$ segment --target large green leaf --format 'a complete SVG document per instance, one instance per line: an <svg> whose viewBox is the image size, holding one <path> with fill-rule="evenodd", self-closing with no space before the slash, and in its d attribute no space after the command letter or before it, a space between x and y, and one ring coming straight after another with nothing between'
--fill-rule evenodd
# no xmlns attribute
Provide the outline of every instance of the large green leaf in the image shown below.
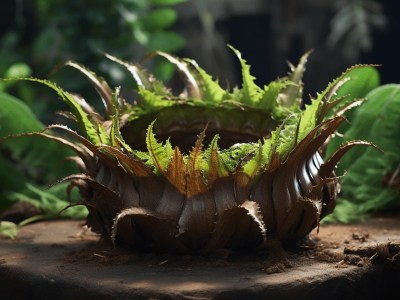
<svg viewBox="0 0 400 300"><path fill-rule="evenodd" d="M398 142L400 135L400 131L398 127L400 120L398 112L400 111L400 85L392 84L388 84L375 89L366 95L367 101L355 111L353 119L352 126L344 133L343 140L345 142L356 139L365 140L374 143L384 151L395 151L396 154L399 150L397 147L400 145ZM354 163L357 162L368 149L364 147L357 147L342 158L341 162L337 167L338 174L342 174L345 170L349 170ZM376 155L380 155L374 151L372 152Z"/></svg>
<svg viewBox="0 0 400 300"><path fill-rule="evenodd" d="M74 154L73 152L57 143L49 140L44 143L42 138L28 136L27 137L9 138L0 140L0 147L6 155L0 155L0 191L2 199L0 199L0 207L4 208L8 206L15 200L22 200L23 198L16 198L11 196L11 194L18 193L23 193L27 191L26 182L44 184L48 184L72 172L76 172L76 167L70 163L65 163L65 158ZM16 98L4 93L0 93L0 139L8 136L43 130L45 126L34 115L26 104ZM31 199L35 199L35 195L31 195ZM66 198L65 189L64 194Z"/></svg>
<svg viewBox="0 0 400 300"><path fill-rule="evenodd" d="M4 137L11 134L16 134L25 132L30 131L36 131L40 130L44 128L44 126L37 118L32 112L28 106L18 99L8 94L0 92L0 137Z"/></svg>
<svg viewBox="0 0 400 300"><path fill-rule="evenodd" d="M59 176L64 176L65 172L69 172L76 169L67 164L63 164L63 160L74 153L56 143L51 141L44 142L40 139L29 137L20 137L18 138L11 138L1 141L0 147L8 150L11 159L18 164L20 164L19 169L23 170L34 178L40 178L41 181L54 180ZM7 94L0 93L0 139L10 135L17 135L22 133L39 131L44 129L44 124L41 123L30 110L28 106L21 101Z"/></svg>
<svg viewBox="0 0 400 300"><path fill-rule="evenodd" d="M356 147L343 157L338 167L338 173L347 172L342 181L341 198L332 216L327 219L345 222L353 221L364 217L369 213L384 209L392 205L400 205L400 196L398 192L388 188L383 184L384 178L393 174L400 163L400 126L400 84L388 84L378 87L367 94L367 101L354 114L354 119L350 128L344 135L344 140L347 141L356 138L369 141L380 147L384 151L383 155L372 148Z"/></svg>

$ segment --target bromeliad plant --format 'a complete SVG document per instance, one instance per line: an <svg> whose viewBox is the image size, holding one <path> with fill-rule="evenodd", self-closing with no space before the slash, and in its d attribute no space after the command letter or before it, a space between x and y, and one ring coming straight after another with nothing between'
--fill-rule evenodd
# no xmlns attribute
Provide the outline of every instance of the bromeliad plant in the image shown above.
<svg viewBox="0 0 400 300"><path fill-rule="evenodd" d="M125 62L109 55L107 57L125 67L132 74L137 86L136 100L129 100L122 95L120 86L112 90L105 80L78 63L69 61L67 65L79 70L92 84L102 99L105 107L105 116L101 115L80 96L64 91L53 82L30 78L26 79L45 84L56 91L63 101L69 105L71 113L67 114L81 126L82 133L78 133L63 125L49 125L44 131L30 134L57 141L74 150L77 156L73 158L82 173L70 175L60 181L71 181L70 189L77 187L81 195L81 203L88 208L87 224L96 232L115 243L136 248L155 247L180 252L206 252L221 248L239 249L261 247L269 239L298 241L319 225L321 219L333 211L339 187L339 178L334 174L335 165L352 146L370 144L363 141L351 141L343 145L325 162L321 157L324 146L339 125L344 121L343 111L360 103L357 99L345 105L339 105L345 97L335 98L336 91L348 81L347 73L362 66L356 66L344 72L302 110L302 79L308 54L304 55L297 66L292 66L287 77L278 79L262 87L256 85L249 66L236 49L232 48L242 66L242 87L229 90L224 89L208 74L192 60L178 58L162 52L155 53L175 64L184 79L185 86L183 92L177 96L168 88L140 65Z"/></svg>

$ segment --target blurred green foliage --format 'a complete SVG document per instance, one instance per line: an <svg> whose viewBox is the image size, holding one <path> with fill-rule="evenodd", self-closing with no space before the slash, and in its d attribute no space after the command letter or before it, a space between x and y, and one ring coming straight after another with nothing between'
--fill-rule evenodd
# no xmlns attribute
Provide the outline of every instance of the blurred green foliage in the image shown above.
<svg viewBox="0 0 400 300"><path fill-rule="evenodd" d="M57 215L59 211L68 205L66 194L66 184L60 185L50 189L45 188L48 184L52 183L69 173L78 171L73 163L65 161L67 157L75 154L65 147L53 141L45 141L37 137L26 136L1 140L0 154L0 210L6 208L15 201L25 201L33 204L49 217ZM12 135L43 130L45 126L39 121L26 104L14 97L4 93L0 93L0 139ZM80 207L76 207L62 215L73 217L82 217L86 210Z"/></svg>
<svg viewBox="0 0 400 300"><path fill-rule="evenodd" d="M103 56L102 52L106 52L123 59L136 61L149 51L158 50L172 53L181 49L185 43L184 39L171 29L178 17L173 5L179 4L185 0L90 0L86 1L48 0L38 0L34 1L6 1L14 3L14 13L7 17L12 18L11 24L4 33L0 41L0 76L5 77L13 76L21 73L34 75L34 77L44 77L58 64L70 60L75 60L96 71L100 71L110 78L120 82L126 74L119 69L113 64L99 58ZM156 74L164 80L172 76L173 67L160 59L154 66ZM18 86L17 96L27 101L32 101L34 95L21 94ZM79 87L79 80L73 80L70 85Z"/></svg>
<svg viewBox="0 0 400 300"><path fill-rule="evenodd" d="M3 4L0 14L2 24L0 42L0 78L16 78L32 76L38 78L51 77L52 81L61 82L66 89L90 98L92 89L86 82L67 70L51 73L54 68L68 60L73 60L107 76L112 83L123 82L128 74L111 62L104 59L104 52L117 56L128 61L137 61L151 51L158 50L174 53L184 47L185 40L172 29L178 17L174 6L186 0L96 0L78 1L56 0L6 0ZM68 204L64 185L46 190L46 186L67 174L71 174L72 163L64 161L71 154L67 149L58 144L31 137L2 140L6 136L20 133L38 131L44 128L45 124L56 123L54 112L65 108L53 95L39 85L19 81L7 80L0 83L0 212L15 201L21 200L33 203L49 216L53 215ZM173 76L174 67L165 60L152 60L151 68L160 79L167 80ZM63 213L63 216L80 217L85 214L85 209L78 207Z"/></svg>

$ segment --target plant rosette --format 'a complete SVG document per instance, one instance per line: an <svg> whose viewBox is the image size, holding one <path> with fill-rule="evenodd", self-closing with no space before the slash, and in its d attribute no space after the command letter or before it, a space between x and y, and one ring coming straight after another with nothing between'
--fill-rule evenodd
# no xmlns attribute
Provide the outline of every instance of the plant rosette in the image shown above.
<svg viewBox="0 0 400 300"><path fill-rule="evenodd" d="M324 148L340 124L345 120L343 112L363 102L358 99L345 103L346 97L336 97L336 92L343 86L351 84L350 71L369 67L358 65L350 68L332 82L303 109L302 80L308 53L303 56L297 66L290 65L290 71L286 77L280 78L262 87L257 86L248 66L238 50L231 47L241 63L242 86L226 90L193 60L179 58L163 52L154 53L175 65L184 82L184 90L178 95L139 64L132 64L106 54L107 58L125 67L133 76L136 86L135 97L131 99L122 95L120 86L112 90L105 80L78 63L70 61L65 64L79 70L92 84L104 102L105 112L103 116L79 95L67 92L51 81L32 78L23 79L44 84L56 91L61 99L70 107L70 113L63 113L81 125L79 133L63 125L50 125L44 131L24 134L42 137L59 142L76 152L73 158L82 172L65 177L60 182L70 181L70 189L79 188L81 200L74 204L85 205L89 211L86 222L91 229L116 244L139 249L157 248L182 253L206 253L220 248L241 249L256 249L264 246L268 240L299 241L319 225L321 219L333 211L340 185L340 179L335 174L334 170L341 157L355 145L372 145L368 142L356 140L343 144L326 161L322 159Z"/></svg>

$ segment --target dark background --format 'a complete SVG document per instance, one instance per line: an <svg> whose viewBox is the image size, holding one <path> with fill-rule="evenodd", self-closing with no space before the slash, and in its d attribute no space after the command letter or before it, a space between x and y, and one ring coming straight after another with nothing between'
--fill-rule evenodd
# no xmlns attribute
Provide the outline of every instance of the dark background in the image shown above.
<svg viewBox="0 0 400 300"><path fill-rule="evenodd" d="M348 67L354 64L379 64L382 84L400 82L398 73L400 46L398 39L400 27L399 17L400 7L399 1L378 1L383 8L383 13L387 18L386 28L371 30L372 46L367 52L354 49L355 56L351 59L346 58L339 48L328 47L326 40L330 30L330 22L335 14L339 1L327 0L309 0L303 1L287 0L245 1L241 0L229 1L190 0L175 6L179 17L173 29L184 37L186 41L185 47L176 52L178 55L194 59L210 73L219 78L221 83L231 87L240 83L240 72L238 62L226 45L229 43L242 52L243 56L252 67L252 72L259 84L265 84L278 77L285 76L288 70L287 61L296 64L302 54L312 49L304 79L306 94L314 95ZM18 1L24 4L20 12L15 0L2 1L0 13L0 40L8 31L18 29L22 37L17 50L25 51L25 62L32 67L34 76L42 76L48 73L55 64L61 62L66 56L61 54L57 57L45 55L53 59L46 65L42 59L37 59L38 54L29 56L29 46L33 43L40 33L39 15L35 5L39 1ZM71 58L91 67L96 71L100 69L82 53L86 50L84 41L66 41L75 46L81 54L75 57L70 53ZM125 46L114 45L114 54L132 61L138 61L143 52L122 51ZM71 23L78 30L82 29L82 39L87 39L91 32L85 29L92 24ZM202 14L207 14L212 19L210 31L203 23ZM124 33L111 31L111 35L116 36ZM93 60L99 61L101 57L92 55ZM87 12L79 12L88 14L92 13L89 8ZM69 31L70 27L62 30ZM127 56L127 52L132 54Z"/></svg>

